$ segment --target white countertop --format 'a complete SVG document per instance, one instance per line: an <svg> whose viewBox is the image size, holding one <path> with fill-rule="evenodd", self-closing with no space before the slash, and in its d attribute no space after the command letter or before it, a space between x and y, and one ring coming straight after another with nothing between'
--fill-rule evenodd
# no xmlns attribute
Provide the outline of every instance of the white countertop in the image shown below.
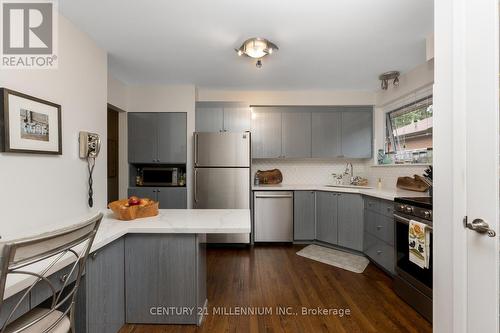
<svg viewBox="0 0 500 333"><path fill-rule="evenodd" d="M375 188L371 189L339 187L321 185L309 184L279 184L277 185L266 185L252 186L252 191L302 191L300 190L308 191L324 191L344 193L357 193L386 200L393 201L395 197L428 197L428 192L419 192L396 189L393 190L389 189L379 189Z"/></svg>
<svg viewBox="0 0 500 333"><path fill-rule="evenodd" d="M91 250L93 252L129 233L196 234L206 234L221 233L228 234L232 233L237 234L251 233L251 221L249 209L178 209L174 210L160 210L159 215L154 217L139 219L131 221L121 221L114 218L110 210L103 212L105 214L95 238ZM19 274L10 274L7 279L4 297L6 299L29 287L34 279L28 276ZM74 261L74 256L68 255L62 259L51 269L47 275L49 275L62 269ZM40 262L33 265L26 267L25 270L36 272L41 272L47 266L47 262Z"/></svg>

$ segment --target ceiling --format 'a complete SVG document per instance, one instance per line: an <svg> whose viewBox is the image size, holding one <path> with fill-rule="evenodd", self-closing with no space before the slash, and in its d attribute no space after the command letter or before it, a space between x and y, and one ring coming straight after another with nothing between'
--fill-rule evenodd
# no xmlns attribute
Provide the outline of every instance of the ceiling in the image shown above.
<svg viewBox="0 0 500 333"><path fill-rule="evenodd" d="M433 0L254 0L250 1L220 0L96 0L74 1L59 1L61 13L86 32L103 48L109 52L109 68L112 75L128 84L194 84L201 87L232 89L269 89L278 90L301 89L371 90L379 87L378 74L390 70L407 71L425 61L425 38L433 29ZM276 43L281 50L264 59L262 68L257 70L252 59L237 56L234 50L248 37L264 37Z"/></svg>

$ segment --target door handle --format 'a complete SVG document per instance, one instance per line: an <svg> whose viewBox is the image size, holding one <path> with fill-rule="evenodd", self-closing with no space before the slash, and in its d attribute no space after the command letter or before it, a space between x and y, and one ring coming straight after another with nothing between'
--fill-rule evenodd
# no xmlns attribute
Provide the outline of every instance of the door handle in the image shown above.
<svg viewBox="0 0 500 333"><path fill-rule="evenodd" d="M198 135L196 132L194 135L194 165L197 166L198 164Z"/></svg>
<svg viewBox="0 0 500 333"><path fill-rule="evenodd" d="M496 236L496 232L492 229L490 229L489 224L484 221L485 220L479 219L475 219L471 222L468 222L467 218L464 218L464 226L469 229L477 232L481 234L485 234L485 233L490 237L494 237Z"/></svg>
<svg viewBox="0 0 500 333"><path fill-rule="evenodd" d="M194 201L195 203L199 202L197 200L197 173L198 171L195 167L194 172L194 182L193 180L194 186Z"/></svg>

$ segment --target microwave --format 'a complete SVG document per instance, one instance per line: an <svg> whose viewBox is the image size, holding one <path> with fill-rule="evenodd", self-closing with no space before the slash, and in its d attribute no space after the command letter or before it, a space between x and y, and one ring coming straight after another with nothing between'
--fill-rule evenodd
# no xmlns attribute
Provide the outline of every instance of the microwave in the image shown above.
<svg viewBox="0 0 500 333"><path fill-rule="evenodd" d="M142 186L177 186L178 184L179 169L171 167L145 167L141 169L142 179Z"/></svg>

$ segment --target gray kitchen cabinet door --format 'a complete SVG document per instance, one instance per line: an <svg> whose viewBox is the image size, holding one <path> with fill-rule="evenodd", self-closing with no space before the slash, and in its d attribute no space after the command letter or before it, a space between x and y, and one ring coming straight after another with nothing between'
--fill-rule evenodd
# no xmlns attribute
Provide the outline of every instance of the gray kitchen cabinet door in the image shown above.
<svg viewBox="0 0 500 333"><path fill-rule="evenodd" d="M158 153L157 157L160 163L170 164L181 163L186 163L187 155L187 113L176 112L174 113L158 113L157 116L158 140Z"/></svg>
<svg viewBox="0 0 500 333"><path fill-rule="evenodd" d="M148 198L153 200L157 200L156 189L157 188L147 187L132 187L128 189L128 196L136 196L140 198Z"/></svg>
<svg viewBox="0 0 500 333"><path fill-rule="evenodd" d="M314 240L316 237L315 206L315 191L294 191L294 240Z"/></svg>
<svg viewBox="0 0 500 333"><path fill-rule="evenodd" d="M155 163L157 158L157 113L128 113L128 161L131 163Z"/></svg>
<svg viewBox="0 0 500 333"><path fill-rule="evenodd" d="M338 194L329 192L316 192L316 239L325 242L332 244L338 244Z"/></svg>
<svg viewBox="0 0 500 333"><path fill-rule="evenodd" d="M282 145L282 135L281 112L254 111L254 115L252 121L252 158L278 158L282 156L281 143Z"/></svg>
<svg viewBox="0 0 500 333"><path fill-rule="evenodd" d="M86 297L87 333L101 333L118 332L125 323L125 284L124 273L125 269L124 258L124 239L120 238L114 242L95 252L90 254L86 266L86 271L84 289Z"/></svg>
<svg viewBox="0 0 500 333"><path fill-rule="evenodd" d="M286 158L311 158L311 112L282 112L282 155Z"/></svg>
<svg viewBox="0 0 500 333"><path fill-rule="evenodd" d="M229 132L243 132L251 130L251 115L249 107L224 107L223 118L223 130Z"/></svg>
<svg viewBox="0 0 500 333"><path fill-rule="evenodd" d="M363 251L364 215L364 208L363 199L360 194L340 194L338 197L338 245L348 248L360 251Z"/></svg>
<svg viewBox="0 0 500 333"><path fill-rule="evenodd" d="M174 187L168 188L170 187L165 187L161 188L156 188L156 196L159 203L159 209L187 209L187 191L185 187L177 187L179 188Z"/></svg>
<svg viewBox="0 0 500 333"><path fill-rule="evenodd" d="M365 110L359 110L359 109L343 111L342 114L342 156L348 158L371 158L373 147L372 143L373 127L373 112L372 108L368 108Z"/></svg>
<svg viewBox="0 0 500 333"><path fill-rule="evenodd" d="M332 112L312 112L312 151L311 156L314 158L335 158L341 155L341 112L330 111Z"/></svg>
<svg viewBox="0 0 500 333"><path fill-rule="evenodd" d="M224 112L222 107L198 107L197 105L195 116L195 124L196 132L221 132L223 129L223 112Z"/></svg>
<svg viewBox="0 0 500 333"><path fill-rule="evenodd" d="M126 316L126 323L173 324L196 324L196 308L193 313L175 313L175 309L197 307L197 287L196 254L197 250L196 235L184 234L131 234L126 236L125 245Z"/></svg>

